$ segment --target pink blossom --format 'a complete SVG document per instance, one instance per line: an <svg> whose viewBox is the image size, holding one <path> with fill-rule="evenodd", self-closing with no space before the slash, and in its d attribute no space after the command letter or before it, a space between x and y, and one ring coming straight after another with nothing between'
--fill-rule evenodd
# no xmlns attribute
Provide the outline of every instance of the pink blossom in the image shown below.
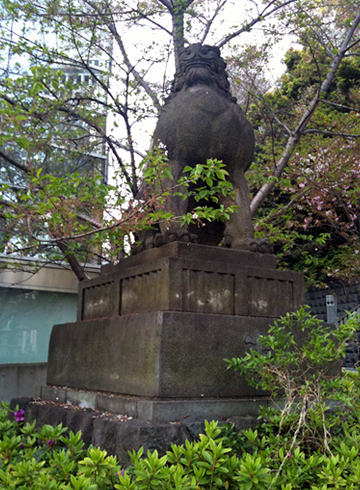
<svg viewBox="0 0 360 490"><path fill-rule="evenodd" d="M25 411L23 409L19 409L19 411L14 412L14 416L15 416L17 422L22 421L24 421L24 417Z"/></svg>

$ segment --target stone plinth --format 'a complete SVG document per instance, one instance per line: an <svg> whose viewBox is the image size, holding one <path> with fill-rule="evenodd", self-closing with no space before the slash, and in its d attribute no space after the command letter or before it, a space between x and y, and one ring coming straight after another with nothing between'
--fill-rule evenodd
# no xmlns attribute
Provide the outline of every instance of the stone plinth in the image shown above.
<svg viewBox="0 0 360 490"><path fill-rule="evenodd" d="M275 407L275 403L270 398L265 396L254 398L242 398L206 397L186 399L152 398L141 396L130 396L94 391L77 390L69 388L44 386L41 393L41 398L57 404L61 404L115 414L124 414L135 419L173 421L185 420L190 417L200 420L208 419L224 420L232 416L257 418L260 406L267 407Z"/></svg>
<svg viewBox="0 0 360 490"><path fill-rule="evenodd" d="M181 312L159 311L141 314L136 314L57 325L53 329L50 341L47 382L51 385L65 386L142 396L175 398L208 396L215 397L254 396L257 392L246 384L236 372L227 369L223 359L245 355L247 347L256 347L256 338L267 331L271 318L261 318Z"/></svg>
<svg viewBox="0 0 360 490"><path fill-rule="evenodd" d="M175 242L140 254L121 261L117 266L105 266L100 277L80 283L79 294L78 320L120 316L136 313L145 313L153 311L172 311L270 318L275 318L297 308L303 299L303 275L276 270L275 256L179 242Z"/></svg>
<svg viewBox="0 0 360 490"><path fill-rule="evenodd" d="M302 275L276 270L273 256L177 242L125 259L117 265L104 268L101 277L80 283L78 322L54 326L50 341L47 384L158 399L200 399L204 397L241 398L265 396L252 388L234 370L226 370L225 358L243 356L249 348L259 348L257 338L266 331L276 317L298 308L302 301Z"/></svg>

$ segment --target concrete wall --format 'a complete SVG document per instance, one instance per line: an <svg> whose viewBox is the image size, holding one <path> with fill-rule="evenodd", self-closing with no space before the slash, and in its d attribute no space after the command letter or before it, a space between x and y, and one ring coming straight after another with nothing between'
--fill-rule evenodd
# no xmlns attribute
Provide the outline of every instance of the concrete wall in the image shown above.
<svg viewBox="0 0 360 490"><path fill-rule="evenodd" d="M50 335L53 324L66 321L68 317L52 319L47 310L41 309L39 301L33 313L24 305L22 306L28 310L23 314L16 304L5 302L11 295L0 294L0 396L0 401L9 401L13 398L25 396L40 396L40 387L46 384L47 362L38 362L47 360L47 345L41 352L37 349L38 357L30 360L24 355L24 362L20 362L14 355L10 361L1 356L1 350L6 347L6 342L1 335L1 331L5 330L11 344L10 349L15 354L16 335L21 335L23 330L29 330L27 337L29 337L31 329L38 329L37 343L40 344L40 339L44 343ZM78 282L74 274L66 264L60 265L48 264L44 261L31 258L21 259L22 258L12 259L4 254L0 254L0 266L4 263L14 262L14 268L0 269L0 292L10 291L28 293L53 295L54 301L54 312L59 310L57 294L64 297L69 295L74 297L73 313L75 320L78 286ZM100 265L92 265L85 268L88 277L96 277L100 271ZM48 332L40 328L40 323L44 323L48 322ZM22 315L21 326L17 320L18 314ZM15 268L16 263L20 267ZM35 322L36 327L31 325Z"/></svg>
<svg viewBox="0 0 360 490"><path fill-rule="evenodd" d="M42 363L4 364L0 365L0 401L9 401L13 398L25 396L40 396L40 387L46 384L47 363Z"/></svg>
<svg viewBox="0 0 360 490"><path fill-rule="evenodd" d="M22 259L20 258L16 259L10 258L4 254L0 254L0 263L13 263L19 267L12 269L10 265L7 269L0 270L0 287L25 289L58 292L78 294L78 280L68 265L64 264L63 265L49 264L42 260L38 260L31 258ZM91 265L85 267L86 274L91 278L99 276L100 271L100 265Z"/></svg>

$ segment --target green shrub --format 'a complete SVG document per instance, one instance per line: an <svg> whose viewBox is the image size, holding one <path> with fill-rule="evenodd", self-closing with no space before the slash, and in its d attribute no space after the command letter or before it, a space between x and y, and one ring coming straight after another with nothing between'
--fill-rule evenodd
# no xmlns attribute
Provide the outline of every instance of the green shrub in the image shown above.
<svg viewBox="0 0 360 490"><path fill-rule="evenodd" d="M281 431L290 434L293 438L292 450L299 443L303 449L310 453L319 446L328 451L329 428L338 423L335 418L330 420L327 414L331 406L341 405L351 408L354 413L358 413L359 389L359 373L346 374L341 371L341 359L345 354L346 345L353 340L355 332L359 329L359 318L352 315L347 323L336 328L326 324L311 315L302 307L296 312L290 313L274 322L267 335L260 336L258 340L261 347L258 351L252 349L244 357L227 360L228 368L233 368L245 376L249 384L263 390L270 392L274 398L281 395L281 412L270 409L261 413L273 423L274 417L280 417L277 423Z"/></svg>
<svg viewBox="0 0 360 490"><path fill-rule="evenodd" d="M185 446L172 445L172 450L162 457L155 451L142 458L143 450L133 451L131 455L132 466L125 471L120 468L115 457L107 455L106 451L91 447L85 451L81 439L81 433L64 436L65 430L61 425L54 427L45 425L40 432L36 432L35 423L23 425L21 420L10 422L7 418L7 410L2 410L0 428L1 433L0 448L0 488L8 490L17 489L55 489L74 490L117 489L121 490L140 489L189 489L244 488L258 490L266 489L271 480L268 469L264 468L260 459L248 453L241 461L233 452L231 448L223 445L224 439L216 422L206 423L206 434L201 435L199 441L190 443L187 440Z"/></svg>
<svg viewBox="0 0 360 490"><path fill-rule="evenodd" d="M196 441L173 446L162 458L156 451L144 455L142 449L131 453L131 466L126 469L120 468L116 458L97 448L84 449L80 433L66 435L66 428L45 425L39 432L35 428L35 422L24 424L22 411L17 409L12 415L13 421L8 419L8 407L4 405L0 411L0 490L108 490L166 490L236 489L243 490L322 490L339 489L360 490L360 372L343 375L333 369L344 351L346 343L358 326L356 318L337 330L328 330L302 309L297 313L288 315L277 322L267 335L259 339L263 352L252 351L242 359L232 359L229 364L252 378L252 383L280 394L285 400L282 408L263 410L257 427L237 433L232 423L219 428L217 422L205 422L205 433ZM342 403L331 408L326 403L329 398Z"/></svg>
<svg viewBox="0 0 360 490"><path fill-rule="evenodd" d="M124 471L117 463L116 457L108 456L106 451L91 447L84 451L80 433L66 436L61 425L57 427L45 426L38 433L33 425L7 421L7 411L2 410L0 420L1 434L0 445L0 489L60 490L93 490L194 489L289 490L305 489L320 490L349 488L354 490L360 488L360 425L356 416L349 412L344 416L337 413L328 414L330 424L334 423L329 441L330 454L324 454L320 446L309 455L298 446L291 452L292 436L287 433L284 424L280 429L281 413L275 412L270 419L261 421L255 431L250 429L237 434L232 424L219 428L217 422L206 423L205 433L197 441L178 446L173 445L166 455L159 457L157 450L143 457L143 449L131 454L132 465Z"/></svg>

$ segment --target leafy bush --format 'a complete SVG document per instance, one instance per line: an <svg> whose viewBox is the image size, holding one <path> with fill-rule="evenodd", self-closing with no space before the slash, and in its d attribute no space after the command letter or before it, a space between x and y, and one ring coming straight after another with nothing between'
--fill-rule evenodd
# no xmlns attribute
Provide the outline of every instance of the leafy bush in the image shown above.
<svg viewBox="0 0 360 490"><path fill-rule="evenodd" d="M228 361L228 368L232 367L244 375L250 385L270 392L273 397L282 396L280 427L284 424L294 436L294 445L296 445L299 437L306 441L308 434L308 426L312 427L312 439L316 446L321 445L328 450L328 431L326 413L329 409L329 404L340 403L357 410L354 397L358 400L355 387L356 383L355 377L341 374L341 359L345 354L346 345L352 340L359 327L359 318L353 315L345 325L341 325L337 328L324 323L308 313L302 306L297 312L290 313L276 321L267 334L259 337L260 350L256 351L251 349L244 358L234 358ZM270 408L268 414L273 413Z"/></svg>
<svg viewBox="0 0 360 490"><path fill-rule="evenodd" d="M162 458L156 451L144 455L142 449L131 453L131 466L126 469L120 468L116 458L97 448L84 449L80 433L66 435L66 428L45 425L39 432L35 428L35 422L24 424L24 412L18 409L8 419L8 408L4 404L0 414L0 490L26 489L33 490L133 490L158 489L199 490L203 489L278 490L301 490L360 489L360 371L342 375L333 367L337 365L348 341L359 324L355 318L337 330L329 330L302 309L281 319L270 330L269 335L260 338L262 352L251 351L242 359L233 359L228 363L248 376L252 374L252 383L264 389L271 389L285 398L281 409L263 409L258 426L238 434L232 423L219 428L215 421L205 423L205 433L196 441L172 447ZM329 408L328 399L336 400L342 404Z"/></svg>
<svg viewBox="0 0 360 490"><path fill-rule="evenodd" d="M261 460L249 453L241 460L233 453L231 448L223 445L223 439L216 422L206 423L206 435L201 435L199 441L190 443L187 440L185 446L172 445L172 450L162 457L155 451L142 458L143 450L133 451L131 455L132 466L125 471L117 463L116 457L108 456L106 451L91 447L85 452L81 438L81 433L65 435L66 430L60 425L56 427L45 425L40 432L35 432L35 422L24 425L18 410L15 414L16 421L12 422L7 419L7 409L1 412L0 430L1 434L0 449L0 490L26 489L33 490L47 489L78 490L116 489L120 490L165 489L187 489L244 488L261 490L266 488L270 482L269 470L263 467Z"/></svg>

